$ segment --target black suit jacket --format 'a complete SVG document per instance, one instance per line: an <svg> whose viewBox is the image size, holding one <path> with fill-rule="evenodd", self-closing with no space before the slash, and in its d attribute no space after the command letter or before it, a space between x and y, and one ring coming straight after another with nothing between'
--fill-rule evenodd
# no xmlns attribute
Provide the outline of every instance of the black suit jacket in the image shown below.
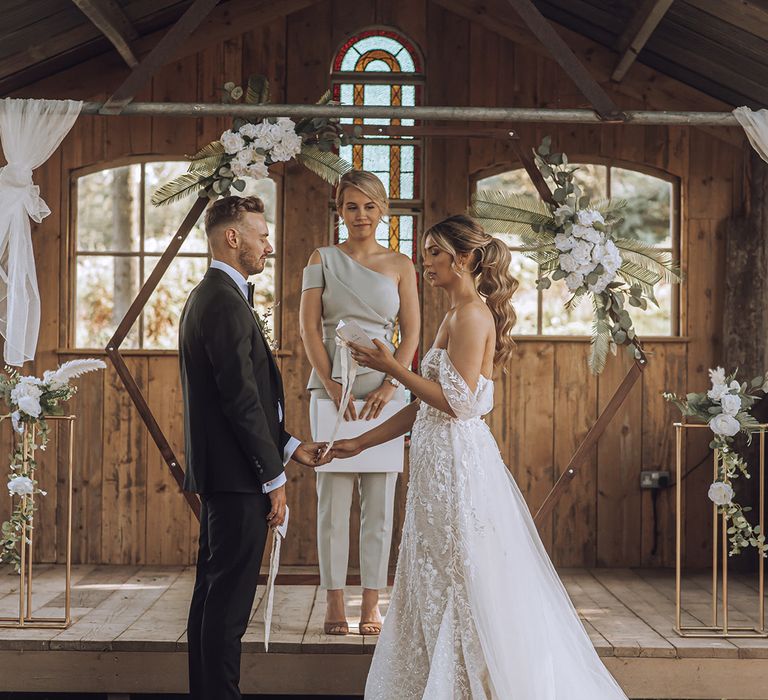
<svg viewBox="0 0 768 700"><path fill-rule="evenodd" d="M181 381L184 401L186 457L187 467L184 486L186 490L203 494L222 492L262 493L262 484L276 478L283 470L283 450L290 437L278 415L278 402L284 407L283 385L279 371L249 304L233 280L223 271L211 268L190 295L182 312L179 339Z"/></svg>

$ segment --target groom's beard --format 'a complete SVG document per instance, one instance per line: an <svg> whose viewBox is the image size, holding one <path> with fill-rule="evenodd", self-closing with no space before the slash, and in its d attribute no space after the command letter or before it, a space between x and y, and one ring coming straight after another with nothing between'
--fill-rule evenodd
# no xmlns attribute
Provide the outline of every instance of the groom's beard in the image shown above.
<svg viewBox="0 0 768 700"><path fill-rule="evenodd" d="M261 273L265 269L266 259L257 255L253 249L246 247L240 249L238 256L238 261L241 267L248 272L248 276Z"/></svg>

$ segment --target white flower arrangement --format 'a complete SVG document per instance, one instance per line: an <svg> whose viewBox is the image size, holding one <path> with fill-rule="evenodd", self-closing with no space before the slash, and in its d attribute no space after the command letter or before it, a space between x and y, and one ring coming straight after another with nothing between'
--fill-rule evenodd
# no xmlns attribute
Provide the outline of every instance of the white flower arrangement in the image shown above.
<svg viewBox="0 0 768 700"><path fill-rule="evenodd" d="M257 121L235 118L232 127L221 134L219 139L210 143L192 156L188 172L163 185L153 194L152 203L156 206L172 203L194 193L210 199L231 195L232 189L242 192L247 184L243 178L262 179L269 177L269 166L294 159L333 185L351 166L334 152L339 146L351 144L351 137L342 130L339 118L308 118L295 122L286 116ZM244 97L247 104L266 104L270 93L268 83L263 76L251 76L246 90L230 82L224 85L225 102L236 102ZM319 104L331 103L329 92L320 99Z"/></svg>
<svg viewBox="0 0 768 700"><path fill-rule="evenodd" d="M548 289L554 281L562 280L572 294L565 307L572 307L591 294L595 316L589 365L596 375L604 368L608 352L616 353L618 346L625 345L637 360L643 358L642 347L634 329L628 306L646 310L649 301L657 304L653 289L658 282L679 282L680 278L671 255L631 238L618 236L613 229L622 221L618 215L627 202L607 200L591 202L573 179L578 167L569 166L566 154L550 152L551 140L547 136L535 153L535 163L544 179L552 183L554 204L529 196L480 190L474 195L471 212L489 232L517 234L523 241L522 253L539 264L538 289Z"/></svg>
<svg viewBox="0 0 768 700"><path fill-rule="evenodd" d="M719 451L718 476L709 487L708 496L728 522L727 532L731 546L729 555L739 554L744 547L753 546L764 556L768 556L768 548L759 525L751 526L745 515L751 508L741 506L734 501L735 493L731 482L741 475L750 478L747 464L734 449L733 445L735 436L742 432L750 443L752 434L760 427L749 411L757 399L757 392L768 393L768 373L754 378L749 385L736 380L737 371L727 375L722 367L709 370L711 388L705 392L691 393L682 398L670 392L663 392L664 398L677 406L684 416L691 417L707 424L714 435L709 448Z"/></svg>
<svg viewBox="0 0 768 700"><path fill-rule="evenodd" d="M42 379L32 376L22 376L14 369L6 367L7 374L0 374L0 395L10 410L3 418L10 418L15 432L21 436L17 443L11 456L9 479L7 485L10 495L19 497L10 519L0 525L0 562L10 563L19 571L20 561L18 545L32 523L35 507L34 500L29 496L46 495L34 478L34 472L37 466L34 456L34 449L46 450L49 432L46 416L62 414L61 402L68 400L76 393L76 387L71 384L72 380L86 373L105 368L106 364L101 360L89 358L65 362L56 369L44 372ZM25 454L24 443L34 427L36 444L31 445L31 454Z"/></svg>
<svg viewBox="0 0 768 700"><path fill-rule="evenodd" d="M273 163L289 161L301 152L302 140L295 130L296 125L293 120L286 118L279 118L273 122L266 119L257 124L250 122L241 125L237 131L227 130L221 135L220 140L225 152L233 157L230 165L233 175L238 178L247 177L262 179L268 177L268 166Z"/></svg>

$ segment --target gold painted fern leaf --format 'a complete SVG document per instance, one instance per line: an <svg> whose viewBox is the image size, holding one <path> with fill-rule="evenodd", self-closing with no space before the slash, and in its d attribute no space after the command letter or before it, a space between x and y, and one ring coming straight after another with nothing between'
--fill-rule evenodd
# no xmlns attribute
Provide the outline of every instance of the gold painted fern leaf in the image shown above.
<svg viewBox="0 0 768 700"><path fill-rule="evenodd" d="M296 157L297 161L330 184L335 185L344 174L352 169L352 165L334 153L322 151L314 145L305 145Z"/></svg>
<svg viewBox="0 0 768 700"><path fill-rule="evenodd" d="M201 189L199 173L188 172L179 176L158 188L152 195L152 204L156 206L168 205L181 200Z"/></svg>
<svg viewBox="0 0 768 700"><path fill-rule="evenodd" d="M656 272L659 277L657 281L663 280L668 283L674 283L682 281L680 271L674 261L671 253L667 251L661 251L643 242L626 238L618 238L614 242L620 250L623 260L634 263L638 266Z"/></svg>

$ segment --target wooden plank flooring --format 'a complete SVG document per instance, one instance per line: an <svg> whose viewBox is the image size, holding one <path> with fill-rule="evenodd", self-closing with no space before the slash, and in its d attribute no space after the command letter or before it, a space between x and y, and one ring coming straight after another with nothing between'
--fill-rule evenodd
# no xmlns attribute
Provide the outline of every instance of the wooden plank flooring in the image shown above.
<svg viewBox="0 0 768 700"><path fill-rule="evenodd" d="M194 567L81 566L73 568L73 624L66 630L0 629L0 691L121 692L184 692L186 684L186 618L194 577ZM669 569L562 569L561 576L600 656L632 698L687 698L743 700L768 700L768 639L704 639L679 637L674 631L674 576ZM360 615L361 589L350 585L345 592L351 635L333 638L322 633L326 594L314 584L278 585L276 589L269 656L263 652L264 586L259 588L243 644L243 689L247 692L266 692L350 695L361 694L376 639L356 634ZM63 566L41 566L36 573L34 608L38 615L63 616ZM694 573L684 577L685 623L701 624L709 620L710 576ZM734 575L729 587L731 623L749 623L757 612L755 580ZM18 578L11 574L0 575L0 612L13 615L18 593ZM286 570L284 579L308 580L309 572ZM382 599L384 614L390 591Z"/></svg>

